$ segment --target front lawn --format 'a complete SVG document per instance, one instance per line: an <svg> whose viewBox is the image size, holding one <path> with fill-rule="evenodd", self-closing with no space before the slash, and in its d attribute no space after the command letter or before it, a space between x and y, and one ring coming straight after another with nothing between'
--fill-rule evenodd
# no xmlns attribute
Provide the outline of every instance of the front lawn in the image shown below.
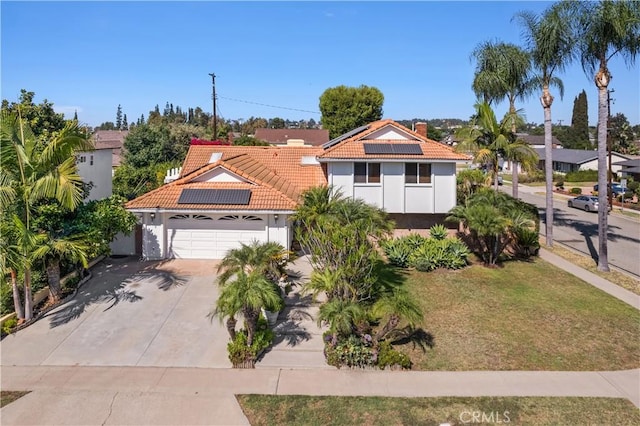
<svg viewBox="0 0 640 426"><path fill-rule="evenodd" d="M29 391L0 391L0 407L3 407L29 393Z"/></svg>
<svg viewBox="0 0 640 426"><path fill-rule="evenodd" d="M304 396L238 395L238 400L251 425L436 425L447 423L453 425L480 423L484 416L484 423L543 425L570 424L604 424L627 425L640 424L640 411L626 399L600 398L501 397L464 398L458 397L423 398Z"/></svg>
<svg viewBox="0 0 640 426"><path fill-rule="evenodd" d="M506 262L497 269L474 265L459 271L438 270L428 273L416 271L408 271L407 286L419 301L424 313L423 329L432 335L434 346L425 352L409 343L397 347L411 356L417 370L610 370L640 368L640 315L639 311L540 259L530 262Z"/></svg>

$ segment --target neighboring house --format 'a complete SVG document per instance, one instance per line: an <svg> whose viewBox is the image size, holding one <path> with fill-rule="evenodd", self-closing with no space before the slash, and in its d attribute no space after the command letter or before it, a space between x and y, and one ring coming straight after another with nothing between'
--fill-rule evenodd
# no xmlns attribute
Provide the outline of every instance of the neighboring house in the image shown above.
<svg viewBox="0 0 640 426"><path fill-rule="evenodd" d="M228 250L253 240L277 242L290 249L293 236L293 225L289 219L303 191L314 186L331 184L348 196L359 198L385 209L396 221L409 218L407 222L416 222L416 216L443 215L456 204L456 163L470 161L469 157L455 152L449 147L426 138L426 126L418 127L419 133L407 129L391 120L382 120L356 129L319 147L272 146L260 147L209 145L191 145L177 180L128 202L127 209L140 215L143 226L143 257L147 259L182 258L222 258Z"/></svg>
<svg viewBox="0 0 640 426"><path fill-rule="evenodd" d="M76 153L76 162L78 170L78 174L82 177L83 182L93 184L86 201L98 200L112 196L112 153L111 149L96 149L92 151L84 151Z"/></svg>
<svg viewBox="0 0 640 426"><path fill-rule="evenodd" d="M516 133L517 139L518 139L523 141L535 149L538 148L545 148L545 135L532 135L520 133ZM552 149L562 149L561 142L554 136L552 136Z"/></svg>
<svg viewBox="0 0 640 426"><path fill-rule="evenodd" d="M621 177L632 177L636 181L640 181L640 158L636 158L630 160L615 162L617 163L612 163L612 166L621 166L620 173Z"/></svg>
<svg viewBox="0 0 640 426"><path fill-rule="evenodd" d="M255 138L265 141L272 145L277 146L288 145L299 146L303 145L310 146L321 146L329 141L329 131L324 129L280 129L260 128L255 130Z"/></svg>
<svg viewBox="0 0 640 426"><path fill-rule="evenodd" d="M93 135L94 145L96 149L112 149L112 168L114 169L121 165L122 157L122 150L125 137L128 135L129 131L111 130L98 130Z"/></svg>
<svg viewBox="0 0 640 426"><path fill-rule="evenodd" d="M563 149L554 149L552 153L553 171L557 172L566 173L581 170L598 170L597 151L591 150ZM617 173L621 170L622 166L613 164L614 163L630 159L628 157L618 153L611 153L612 161L612 172ZM537 148L535 149L539 156L539 168L544 170L545 164L545 153L543 148Z"/></svg>

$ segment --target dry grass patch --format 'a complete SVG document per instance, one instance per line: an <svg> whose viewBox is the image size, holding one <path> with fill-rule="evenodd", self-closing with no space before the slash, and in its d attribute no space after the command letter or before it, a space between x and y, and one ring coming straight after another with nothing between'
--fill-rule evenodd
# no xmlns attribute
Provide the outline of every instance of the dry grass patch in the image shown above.
<svg viewBox="0 0 640 426"><path fill-rule="evenodd" d="M545 249L592 273L634 293L640 295L640 281L626 274L612 269L610 272L602 272L597 270L597 263L590 257L576 252L560 245L557 242L552 249L545 246L545 238L541 236L541 246Z"/></svg>
<svg viewBox="0 0 640 426"><path fill-rule="evenodd" d="M485 397L475 398L448 397L434 398L413 398L306 396L238 395L238 400L251 425L405 425L438 425L444 423L455 425L471 423L474 412L480 421L484 412L486 423L500 423L541 425L562 424L602 424L633 425L640 424L640 412L628 400L608 398Z"/></svg>
<svg viewBox="0 0 640 426"><path fill-rule="evenodd" d="M420 302L425 317L421 327L433 336L434 346L424 351L409 344L398 346L400 350L409 354L417 370L547 370L588 371L638 368L640 364L640 315L639 311L540 259L530 262L507 262L497 269L476 265L457 271L440 270L429 273L410 271L406 285Z"/></svg>
<svg viewBox="0 0 640 426"><path fill-rule="evenodd" d="M29 391L0 391L0 407L3 407L29 393Z"/></svg>

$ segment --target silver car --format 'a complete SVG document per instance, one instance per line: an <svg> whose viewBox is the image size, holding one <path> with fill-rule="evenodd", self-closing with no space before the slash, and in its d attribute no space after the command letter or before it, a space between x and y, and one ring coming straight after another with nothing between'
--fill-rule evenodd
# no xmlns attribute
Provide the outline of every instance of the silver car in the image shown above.
<svg viewBox="0 0 640 426"><path fill-rule="evenodd" d="M581 195L568 201L568 207L573 207L577 208L582 209L588 212L592 211L593 212L597 212L599 207L598 198L594 196L586 195Z"/></svg>

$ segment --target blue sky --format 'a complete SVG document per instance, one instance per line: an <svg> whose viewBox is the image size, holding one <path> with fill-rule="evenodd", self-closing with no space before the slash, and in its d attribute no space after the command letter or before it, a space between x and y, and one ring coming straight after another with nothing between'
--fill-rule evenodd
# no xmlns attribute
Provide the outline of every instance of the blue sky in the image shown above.
<svg viewBox="0 0 640 426"><path fill-rule="evenodd" d="M99 2L1 2L1 91L3 100L16 101L21 88L36 92L36 103L46 98L70 118L76 109L81 121L94 126L104 121L114 121L118 103L131 123L158 104L162 110L167 101L184 108L199 106L211 112L211 72L215 72L219 115L227 119L257 117L319 120L319 98L325 89L339 85L358 86L362 84L378 87L385 96L384 117L393 119L430 118L469 118L476 98L470 88L474 69L468 55L479 42L494 39L521 44L520 29L511 19L520 10L543 11L548 2ZM633 124L640 123L640 62L629 70L620 58L610 63L613 79L610 87L615 89L612 113L623 112ZM597 93L591 77L587 77L578 63L561 75L566 87L563 101L557 94L552 110L553 122L570 123L574 98L585 88L588 99L590 124L597 124ZM521 105L528 121L542 123L544 114L536 96ZM285 107L302 111L268 107L236 100ZM504 102L495 109L499 117L507 110Z"/></svg>

